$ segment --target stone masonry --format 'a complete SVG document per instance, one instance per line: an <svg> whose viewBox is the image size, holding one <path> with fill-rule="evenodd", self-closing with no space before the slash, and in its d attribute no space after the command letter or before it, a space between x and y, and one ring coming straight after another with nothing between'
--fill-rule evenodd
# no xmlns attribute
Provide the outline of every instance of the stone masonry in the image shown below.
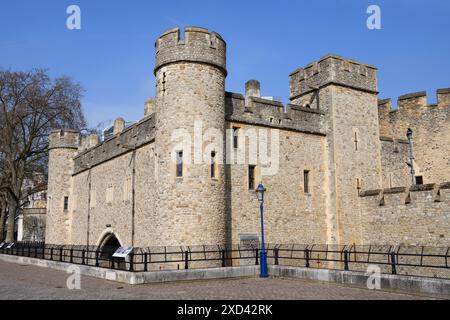
<svg viewBox="0 0 450 320"><path fill-rule="evenodd" d="M225 92L226 66L226 43L219 34L196 26L183 29L170 29L156 40L155 96L145 101L144 118L127 128L123 119L116 119L113 137L100 142L97 136L82 137L74 130L55 130L50 137L50 145L46 242L57 244L103 245L114 239L119 244L139 247L160 246L248 244L260 240L259 204L254 191L260 182L267 188L265 200L265 234L267 243L399 244L450 245L450 203L446 181L450 181L450 89L438 89L438 105L428 107L425 92L399 97L398 109L393 110L391 100L378 100L377 67L334 55L328 55L290 74L290 103L286 105L261 95L261 84L256 80L247 81L244 94ZM426 185L413 185L407 163L409 146L406 136L407 128L412 128L416 176L421 177Z"/></svg>

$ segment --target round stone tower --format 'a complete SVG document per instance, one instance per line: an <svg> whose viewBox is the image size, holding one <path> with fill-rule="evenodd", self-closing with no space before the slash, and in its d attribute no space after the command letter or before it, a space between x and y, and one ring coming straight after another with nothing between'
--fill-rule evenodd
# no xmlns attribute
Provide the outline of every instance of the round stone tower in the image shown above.
<svg viewBox="0 0 450 320"><path fill-rule="evenodd" d="M183 36L178 28L169 30L162 34L156 42L156 64L154 72L156 77L156 136L155 151L156 161L155 168L157 195L156 210L160 233L154 237L160 245L224 244L226 231L225 200L225 168L224 164L225 144L225 111L224 105L226 69L226 44L220 35L202 28L186 27Z"/></svg>
<svg viewBox="0 0 450 320"><path fill-rule="evenodd" d="M73 158L79 146L79 132L75 130L69 130L55 130L51 132L49 139L48 185L47 217L46 218L46 243L53 244L68 244L69 240L70 216L70 211L73 164Z"/></svg>

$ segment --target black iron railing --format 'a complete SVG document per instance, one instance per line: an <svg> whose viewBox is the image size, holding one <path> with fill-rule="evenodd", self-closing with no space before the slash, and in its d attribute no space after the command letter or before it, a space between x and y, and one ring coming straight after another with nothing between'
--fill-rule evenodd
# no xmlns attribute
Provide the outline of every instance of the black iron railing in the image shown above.
<svg viewBox="0 0 450 320"><path fill-rule="evenodd" d="M22 242L11 244L0 244L0 254L20 256L105 268L139 272L158 270L189 269L232 266L259 265L259 249L258 245L206 246L154 247L136 248L125 258L112 257L117 247L78 246L72 245L68 246L52 245L42 243ZM309 245L291 244L287 245L267 244L266 249L269 264L274 265L313 268L335 269L347 271L366 271L369 266L377 266L381 273L402 274L450 279L450 247L389 246L371 245L366 246L354 245Z"/></svg>

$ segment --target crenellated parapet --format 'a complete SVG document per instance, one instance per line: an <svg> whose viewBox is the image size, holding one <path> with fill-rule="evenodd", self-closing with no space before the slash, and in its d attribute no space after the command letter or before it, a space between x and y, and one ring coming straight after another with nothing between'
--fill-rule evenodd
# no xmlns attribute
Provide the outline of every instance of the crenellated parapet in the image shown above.
<svg viewBox="0 0 450 320"><path fill-rule="evenodd" d="M327 55L319 60L311 63L302 68L299 68L290 74L290 100L294 100L300 96L330 84L335 84L356 89L374 93L378 93L377 78L377 70L374 66L357 62L353 60L344 58L336 55Z"/></svg>
<svg viewBox="0 0 450 320"><path fill-rule="evenodd" d="M76 130L68 129L62 130L54 130L50 133L49 140L49 150L56 149L62 149L60 148L69 149L78 149L80 142L80 132Z"/></svg>
<svg viewBox="0 0 450 320"><path fill-rule="evenodd" d="M156 64L154 72L156 73L158 69L165 65L176 62L195 62L213 65L221 69L226 75L226 44L222 37L217 33L208 31L207 29L195 27L185 27L184 32L178 28L171 29L163 33L157 40L155 44L156 50Z"/></svg>
<svg viewBox="0 0 450 320"><path fill-rule="evenodd" d="M414 202L429 203L429 204L437 202L450 202L450 182L445 182L443 183L433 183L421 185L415 185L408 187L399 187L362 191L359 193L359 197L364 199L375 206L392 206L413 204Z"/></svg>
<svg viewBox="0 0 450 320"><path fill-rule="evenodd" d="M393 188L365 191L360 193L359 204L360 215L357 222L361 227L362 238L363 243L371 244L394 243L416 245L448 246L450 239L450 182Z"/></svg>
<svg viewBox="0 0 450 320"><path fill-rule="evenodd" d="M249 124L258 125L281 129L290 130L314 134L325 135L325 112L321 110L308 108L307 107L291 104L285 105L281 102L262 98L254 96L249 96L245 97L240 94L227 92L225 97L226 103L226 119L229 121L240 122Z"/></svg>
<svg viewBox="0 0 450 320"><path fill-rule="evenodd" d="M92 142L89 148L78 153L74 158L74 170L73 174L77 174L121 155L129 152L146 144L153 142L155 137L155 118L153 114L132 125L124 129L110 138L100 143L91 135Z"/></svg>
<svg viewBox="0 0 450 320"><path fill-rule="evenodd" d="M411 127L416 132L424 131L428 136L432 136L434 131L439 128L448 130L450 126L450 89L438 89L436 93L437 97L437 104L429 104L427 93L423 91L403 95L397 98L397 107L395 110L391 99L378 100L378 108L380 128L380 134L384 136L399 137L404 138L406 133L407 128Z"/></svg>
<svg viewBox="0 0 450 320"><path fill-rule="evenodd" d="M393 109L392 99L390 98L377 101L380 115L385 115L391 112L425 112L434 111L437 109L443 109L450 108L450 88L443 88L436 91L437 100L437 104L428 104L428 97L426 91L423 91L406 94L399 96L397 100L397 109Z"/></svg>

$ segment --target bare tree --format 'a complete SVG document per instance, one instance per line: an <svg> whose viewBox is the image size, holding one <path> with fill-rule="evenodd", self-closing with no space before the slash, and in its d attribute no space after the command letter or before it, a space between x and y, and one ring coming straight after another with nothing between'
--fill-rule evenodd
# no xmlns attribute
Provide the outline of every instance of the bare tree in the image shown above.
<svg viewBox="0 0 450 320"><path fill-rule="evenodd" d="M78 129L86 125L81 107L82 87L67 77L51 79L45 70L36 69L28 72L0 71L0 155L4 160L4 174L7 178L0 187L0 191L6 193L6 198L8 205L8 212L6 242L14 241L15 218L21 205L21 200L27 195L23 188L25 179L34 179L38 173L46 174L48 154L48 136L52 129L60 129L69 128Z"/></svg>
<svg viewBox="0 0 450 320"><path fill-rule="evenodd" d="M0 193L0 244L4 239L4 231L6 216L6 208L7 204L6 199L6 194L1 192Z"/></svg>

